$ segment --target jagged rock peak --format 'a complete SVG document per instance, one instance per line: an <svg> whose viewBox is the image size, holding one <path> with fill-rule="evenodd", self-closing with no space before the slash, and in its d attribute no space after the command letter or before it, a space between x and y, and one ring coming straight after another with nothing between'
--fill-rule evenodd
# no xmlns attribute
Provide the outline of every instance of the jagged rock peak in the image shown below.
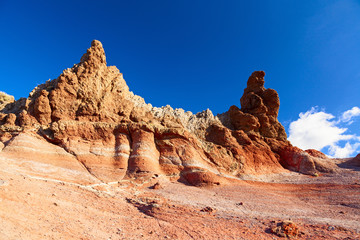
<svg viewBox="0 0 360 240"><path fill-rule="evenodd" d="M264 91L265 90L264 86L265 80L264 81L265 73L264 71L254 71L249 78L247 84L247 88L244 90L247 92L253 91L254 92Z"/></svg>
<svg viewBox="0 0 360 240"><path fill-rule="evenodd" d="M265 79L264 81L265 71L255 71L250 76L247 83L247 88L244 89L244 93L240 100L241 109L235 106L230 107L229 112L230 120L234 128L238 130L242 130L246 132L252 131L258 133L262 136L270 138L275 138L279 140L286 141L287 136L284 128L277 120L280 104L278 93L272 89L267 89L264 87Z"/></svg>
<svg viewBox="0 0 360 240"><path fill-rule="evenodd" d="M82 57L80 61L80 64L83 64L92 66L105 65L106 67L106 59L105 52L104 50L101 42L97 40L93 40L91 44L91 46L87 51Z"/></svg>

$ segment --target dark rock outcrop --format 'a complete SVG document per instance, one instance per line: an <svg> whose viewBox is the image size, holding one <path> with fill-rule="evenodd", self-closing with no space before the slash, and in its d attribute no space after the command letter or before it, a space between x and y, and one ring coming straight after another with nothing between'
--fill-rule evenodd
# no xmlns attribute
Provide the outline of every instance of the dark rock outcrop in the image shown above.
<svg viewBox="0 0 360 240"><path fill-rule="evenodd" d="M280 104L279 97L276 91L272 89L265 89L264 86L265 81L264 80L265 73L262 71L256 71L248 78L247 87L244 91L244 93L240 100L241 104L241 110L234 106L229 109L231 122L236 130L243 130L246 132L252 131L260 133L261 136L271 138L275 138L281 141L286 141L287 137L284 127L277 120Z"/></svg>

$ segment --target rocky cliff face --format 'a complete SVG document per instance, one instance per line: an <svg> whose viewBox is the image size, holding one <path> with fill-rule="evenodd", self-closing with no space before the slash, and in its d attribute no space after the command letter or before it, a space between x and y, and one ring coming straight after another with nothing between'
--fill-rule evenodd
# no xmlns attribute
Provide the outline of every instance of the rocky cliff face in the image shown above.
<svg viewBox="0 0 360 240"><path fill-rule="evenodd" d="M209 184L219 184L226 181L226 177L240 177L248 174L255 175L284 172L284 168L308 174L315 174L319 171L331 171L332 167L324 163L326 157L313 151L307 152L294 147L288 142L284 128L277 119L280 102L276 90L264 88L264 71L254 72L250 77L243 95L240 100L241 109L232 105L227 113L215 116L208 110L195 114L179 109L173 109L169 106L157 108L145 103L143 99L130 91L122 75L116 67L107 65L104 51L101 42L94 40L88 50L82 57L80 63L62 73L58 78L38 86L27 97L14 102L10 99L1 102L0 129L1 141L6 149L8 145L14 147L17 138L26 139L36 136L61 147L73 156L95 177L104 181L118 181L124 178L135 177L148 177L161 174L175 180L182 180L194 185Z"/></svg>

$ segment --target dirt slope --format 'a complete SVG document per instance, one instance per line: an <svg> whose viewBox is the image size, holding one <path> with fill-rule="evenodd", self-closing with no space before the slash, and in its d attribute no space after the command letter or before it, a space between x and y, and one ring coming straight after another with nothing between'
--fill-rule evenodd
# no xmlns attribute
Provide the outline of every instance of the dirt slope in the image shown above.
<svg viewBox="0 0 360 240"><path fill-rule="evenodd" d="M84 170L80 173L59 167L54 173L42 163L12 157L2 152L0 156L0 225L0 239L147 239L278 239L277 235L271 233L270 228L280 221L291 219L299 228L299 239L359 239L360 225L360 190L358 170L341 169L339 173L315 178L291 173L269 177L267 182L259 182L234 180L226 186L199 188L176 182L171 182L166 178L154 176L146 181L129 179L118 182L99 182ZM78 176L79 182L62 178L74 174ZM289 178L296 179L296 183L287 183ZM322 183L331 179L333 183ZM154 189L155 183L160 183Z"/></svg>

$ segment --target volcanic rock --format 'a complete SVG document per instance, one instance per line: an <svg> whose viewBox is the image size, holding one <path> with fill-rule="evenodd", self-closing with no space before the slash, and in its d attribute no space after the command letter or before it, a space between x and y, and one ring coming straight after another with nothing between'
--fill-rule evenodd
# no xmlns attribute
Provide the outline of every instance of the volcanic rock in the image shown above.
<svg viewBox="0 0 360 240"><path fill-rule="evenodd" d="M334 172L336 168L336 165L330 161L327 157L323 158L323 156L319 157L316 157L296 147L288 146L280 150L279 155L280 153L280 161L283 166L290 170L308 174L313 175L317 175L318 172ZM311 150L310 152L314 154Z"/></svg>
<svg viewBox="0 0 360 240"><path fill-rule="evenodd" d="M38 120L40 124L49 124L51 121L51 110L50 103L48 97L49 93L45 90L42 90L39 97L35 100L34 107L34 117Z"/></svg>
<svg viewBox="0 0 360 240"><path fill-rule="evenodd" d="M241 111L237 109L237 114L230 114L231 122L234 123L243 122L243 124L234 124L234 128L243 130L247 132L252 130L260 133L263 137L274 138L281 141L286 141L287 137L284 127L277 120L280 104L279 97L276 91L272 89L265 89L264 86L265 81L264 80L265 73L262 71L255 71L249 78L247 84L247 88L245 88L244 93L240 100L241 104ZM234 107L232 107L229 112L234 112ZM246 118L248 124L247 126L244 122ZM251 127L248 127L249 123Z"/></svg>
<svg viewBox="0 0 360 240"><path fill-rule="evenodd" d="M294 238L298 236L299 234L299 229L297 225L291 221L284 221L279 223L278 223L276 227L271 228L271 232L279 236L279 237Z"/></svg>
<svg viewBox="0 0 360 240"><path fill-rule="evenodd" d="M27 132L25 133L21 133L13 137L10 142L7 143L5 148L1 151L1 157L4 159L12 159L12 170L24 174L32 172L39 177L47 177L50 173L54 179L77 183L89 183L99 180L88 174L88 172L80 162L73 155L66 152L63 148L47 142L43 140L43 138L37 134L32 132Z"/></svg>
<svg viewBox="0 0 360 240"><path fill-rule="evenodd" d="M14 102L14 97L5 93L0 91L0 110L1 110L8 104Z"/></svg>
<svg viewBox="0 0 360 240"><path fill-rule="evenodd" d="M5 119L5 125L14 126L15 124L16 119L16 115L12 113L11 113L7 115Z"/></svg>
<svg viewBox="0 0 360 240"><path fill-rule="evenodd" d="M322 154L312 151L306 152L291 145L287 138L284 128L277 120L280 103L276 90L264 88L264 71L254 72L250 77L243 95L240 100L241 108L231 106L228 112L215 116L208 110L195 114L167 106L160 108L145 103L144 99L130 92L122 74L115 66L107 66L104 49L99 41L94 40L78 64L64 71L59 77L38 86L25 98L12 102L6 96L1 103L6 103L0 114L0 132L1 140L5 145L4 152L20 154L21 150L28 151L30 146L24 146L23 142L38 142L39 146L45 145L42 153L36 150L36 154L46 154L50 165L80 169L79 166L101 181L119 181L125 178L149 177L157 174L187 182L193 185L216 185L226 182L223 177L239 177L245 174L256 175L284 172L285 168L307 174L314 174L319 171L332 171Z"/></svg>
<svg viewBox="0 0 360 240"><path fill-rule="evenodd" d="M345 162L345 164L356 167L360 167L360 153L358 154L353 158L352 158Z"/></svg>
<svg viewBox="0 0 360 240"><path fill-rule="evenodd" d="M309 149L305 150L308 154L314 157L325 159L328 159L328 157L323 153L317 150L313 149Z"/></svg>

